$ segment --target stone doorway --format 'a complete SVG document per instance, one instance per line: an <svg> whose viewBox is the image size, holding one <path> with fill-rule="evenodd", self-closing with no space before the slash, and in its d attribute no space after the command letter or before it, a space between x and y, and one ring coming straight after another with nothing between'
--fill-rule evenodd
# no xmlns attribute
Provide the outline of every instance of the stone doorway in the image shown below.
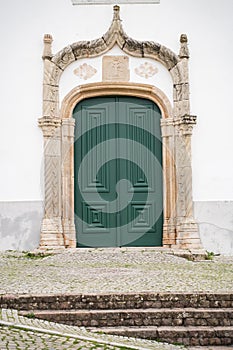
<svg viewBox="0 0 233 350"><path fill-rule="evenodd" d="M45 192L45 212L42 224L40 244L42 248L57 247L76 247L76 237L74 221L74 167L73 160L74 128L73 110L77 103L86 98L97 96L119 95L140 97L154 101L160 109L162 114L161 124L163 152L163 203L164 211L163 234L163 246L172 247L197 249L201 247L197 225L193 217L191 154L191 141L192 129L196 122L196 117L190 115L189 96L188 63L189 54L186 35L181 35L180 41L181 45L179 55L177 55L167 48L154 42L139 42L128 37L123 29L119 14L119 7L114 5L114 14L112 23L106 34L99 39L89 42L78 42L66 47L54 56L51 49L52 38L49 34L44 36L44 76L43 117L39 119L39 125L43 130L45 150L44 172ZM64 70L73 62L81 58L89 58L103 55L111 49L116 44L125 54L137 57L148 57L163 64L171 74L174 89L172 106L164 93L155 86L121 81L100 82L78 86L70 91L59 106L59 81Z"/></svg>

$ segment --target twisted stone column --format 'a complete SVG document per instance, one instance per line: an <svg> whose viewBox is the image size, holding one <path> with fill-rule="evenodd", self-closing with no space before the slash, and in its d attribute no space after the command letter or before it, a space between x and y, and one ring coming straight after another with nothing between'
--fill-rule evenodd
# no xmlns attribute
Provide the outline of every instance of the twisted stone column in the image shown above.
<svg viewBox="0 0 233 350"><path fill-rule="evenodd" d="M59 68L55 67L51 61L52 57L51 45L52 43L52 36L47 33L44 37L44 51L43 55L44 65L43 94L43 117L39 119L39 125L42 129L44 140L44 217L42 223L41 231L40 248L51 248L64 247L64 241L61 217L61 121L59 117L58 94L58 85L55 83L60 72Z"/></svg>
<svg viewBox="0 0 233 350"><path fill-rule="evenodd" d="M74 157L73 153L75 118L70 118L68 119L63 119L62 122L62 219L64 238L65 247L73 248L76 247L76 233L74 219L74 163Z"/></svg>

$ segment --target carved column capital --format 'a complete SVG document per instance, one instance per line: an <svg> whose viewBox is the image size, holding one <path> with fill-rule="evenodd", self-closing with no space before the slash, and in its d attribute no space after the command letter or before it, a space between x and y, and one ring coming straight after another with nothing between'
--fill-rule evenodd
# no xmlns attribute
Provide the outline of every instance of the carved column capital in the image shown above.
<svg viewBox="0 0 233 350"><path fill-rule="evenodd" d="M43 117L39 119L38 122L39 127L41 127L44 137L48 137L46 138L53 136L54 132L57 127L61 126L61 120L58 118Z"/></svg>
<svg viewBox="0 0 233 350"><path fill-rule="evenodd" d="M184 136L192 135L193 126L197 123L196 122L197 117L193 115L188 115L186 114L180 118L178 122L180 129L180 130Z"/></svg>
<svg viewBox="0 0 233 350"><path fill-rule="evenodd" d="M172 118L164 118L166 119L161 119L160 123L161 125L161 129L162 137L168 137L173 135L174 133L174 119Z"/></svg>

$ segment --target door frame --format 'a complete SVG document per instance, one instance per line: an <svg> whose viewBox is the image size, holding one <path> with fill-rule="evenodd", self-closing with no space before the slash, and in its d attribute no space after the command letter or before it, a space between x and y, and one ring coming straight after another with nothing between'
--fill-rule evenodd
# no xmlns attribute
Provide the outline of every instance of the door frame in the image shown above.
<svg viewBox="0 0 233 350"><path fill-rule="evenodd" d="M172 146L174 143L174 129L170 127L173 123L171 104L166 96L161 90L154 86L142 84L128 83L95 83L83 85L73 89L64 99L61 107L62 123L61 127L62 147L62 202L63 214L62 212L65 246L72 247L76 246L76 234L74 222L74 133L75 121L72 116L73 110L78 103L88 98L105 96L127 96L143 98L153 101L160 109L162 117L161 120L162 146L163 171L163 213L164 217L163 230L163 246L175 245L175 223L177 195L175 183L176 183L175 162L174 148ZM169 181L172 177L173 181Z"/></svg>
<svg viewBox="0 0 233 350"><path fill-rule="evenodd" d="M115 98L119 97L120 98L133 98L130 103L134 103L136 98L137 104L139 100L143 101L152 102L150 106L154 105L158 107L158 104L154 101L157 99L151 100L153 99L144 98L150 90L148 86L135 86L134 84L127 84L127 86L123 86L123 84L118 85L114 84L103 84L101 85L96 86L96 91L97 95L90 97L88 99L97 98L106 98L110 97L111 101ZM84 92L84 96L76 95L75 90L74 92L75 97L74 100L75 102L77 97L78 99L80 101L71 108L72 112L72 116L69 115L68 119L73 118L73 110L80 104L87 99L85 94ZM80 151L75 147L75 143L76 139L74 139L72 143L72 147L74 150L70 150L71 154L70 155L74 154L73 160L74 159L73 165L75 169L76 164L75 163L75 159L77 155ZM159 123L154 131L155 131L156 135L161 134L161 128L160 123L162 115L160 108L159 109L160 114ZM161 191L161 199L160 204L156 204L159 208L162 204L162 213L163 211L163 203L162 199L163 195L163 188L164 187L160 186L160 190L157 192ZM139 96L132 95L135 87L139 88L142 87L142 89ZM76 241L78 247L78 237L81 232L77 231L78 229L76 224ZM74 177L74 196L75 194L75 184L77 180L77 177ZM77 119L75 119L75 126L76 132L73 134L76 134L77 130L77 124L76 126ZM164 223L161 219L161 212L159 216L162 225ZM160 232L160 238L162 242L162 232ZM75 213L75 199L74 202L74 208L73 213ZM95 86L91 85L92 90L94 90ZM127 96L122 94L127 91ZM161 241L158 245L157 243L156 246L161 246ZM161 175L161 181L163 184L163 179ZM160 154L162 158L162 148ZM106 97L106 91L109 94ZM107 103L109 100L103 100ZM156 231L156 235L158 236L158 231ZM70 205L73 206L73 204L71 201ZM67 183L67 179L65 179L65 183ZM67 192L66 195L71 196ZM95 233L96 237L97 237L98 233ZM161 93L158 89L158 94ZM153 136L155 134L151 131ZM66 169L63 170L67 173ZM77 206L76 208L76 214L77 212ZM152 244L147 246L153 246ZM86 90L87 85L84 89ZM66 164L65 160L63 163ZM163 231L162 228L161 226L161 231ZM153 226L155 223L153 221ZM80 96L82 99L79 99ZM66 156L70 156L66 154ZM76 199L77 202L77 196ZM162 144L162 139L161 142ZM69 173L69 168L68 171Z"/></svg>

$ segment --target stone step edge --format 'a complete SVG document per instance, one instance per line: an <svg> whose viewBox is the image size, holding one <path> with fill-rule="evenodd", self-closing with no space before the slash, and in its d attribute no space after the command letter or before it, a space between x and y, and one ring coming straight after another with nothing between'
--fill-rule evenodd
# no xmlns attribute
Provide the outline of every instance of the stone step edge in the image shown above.
<svg viewBox="0 0 233 350"><path fill-rule="evenodd" d="M207 314L214 313L232 313L232 319L233 317L233 308L148 308L144 309L136 308L134 309L70 309L42 310L38 309L28 310L20 310L18 315L26 316L30 311L36 314L45 315L49 314L53 315L58 314L108 314L121 313L125 314L136 313L141 313L145 314L150 313L182 313L180 312L187 313L209 313Z"/></svg>
<svg viewBox="0 0 233 350"><path fill-rule="evenodd" d="M115 333L111 333L114 334L118 333L119 335L123 332L128 331L140 333L141 332L152 332L152 331L159 335L161 332L166 333L170 333L168 334L174 333L175 335L179 335L179 333L187 333L185 334L195 333L196 335L201 332L210 332L214 333L218 332L223 333L229 332L231 333L232 341L233 339L233 326L121 326L119 327L87 327L85 328L92 332L96 333L100 332L108 334L112 332L117 332ZM227 336L229 336L228 333Z"/></svg>
<svg viewBox="0 0 233 350"><path fill-rule="evenodd" d="M130 297L128 296L136 297L147 296L152 297L150 296L157 297L177 297L181 296L206 297L226 297L231 297L225 300L233 300L233 292L226 291L218 292L206 292L202 291L198 292L199 291L189 292L176 291L170 292L161 292L145 291L134 293L136 292L117 292L113 292L83 293L55 293L41 294L43 293L36 294L18 293L16 294L12 293L0 294L0 299L10 299L33 298L57 298L78 297L83 297L81 298L90 297L95 297L98 299L104 297L125 297L123 296ZM148 300L158 300L153 298Z"/></svg>
<svg viewBox="0 0 233 350"><path fill-rule="evenodd" d="M233 326L135 326L122 326L120 327L104 327L99 329L102 331L106 329L107 330L122 330L126 329L137 330L139 329L144 330L150 330L157 329L165 331L169 331L170 330L175 331L179 330L184 331L191 331L202 330L200 331L214 330L218 331L227 330L233 331ZM99 327L86 327L90 330L94 332L98 332Z"/></svg>
<svg viewBox="0 0 233 350"><path fill-rule="evenodd" d="M33 308L42 310L51 309L49 310L64 309L98 309L102 310L109 309L117 309L122 308L126 309L155 308L186 308L190 307L201 308L228 308L233 307L233 293L165 293L141 292L143 293L112 293L72 294L41 294L35 295L21 294L17 295L11 294L0 295L0 307L5 308L28 310Z"/></svg>
<svg viewBox="0 0 233 350"><path fill-rule="evenodd" d="M117 342L108 341L100 338L83 336L81 335L76 335L72 333L66 332L60 332L57 330L51 330L33 326L17 323L6 321L0 319L0 326L5 327L7 327L35 332L46 334L59 336L72 338L73 339L82 340L91 342L103 344L120 347L127 349L138 350L145 350L148 348L144 347L140 347L133 345Z"/></svg>
<svg viewBox="0 0 233 350"><path fill-rule="evenodd" d="M130 337L134 337L154 340L157 341L167 342L171 344L176 344L177 342L186 346L215 345L228 345L228 346L233 344L233 327L229 327L227 326L223 327L219 326L214 327L208 326L187 326L189 327L179 326L171 327L167 326L163 326L159 327L155 326L150 326L138 327L132 326L134 327L111 327L97 328L87 327L88 330L94 333L102 332L106 334L118 335Z"/></svg>

